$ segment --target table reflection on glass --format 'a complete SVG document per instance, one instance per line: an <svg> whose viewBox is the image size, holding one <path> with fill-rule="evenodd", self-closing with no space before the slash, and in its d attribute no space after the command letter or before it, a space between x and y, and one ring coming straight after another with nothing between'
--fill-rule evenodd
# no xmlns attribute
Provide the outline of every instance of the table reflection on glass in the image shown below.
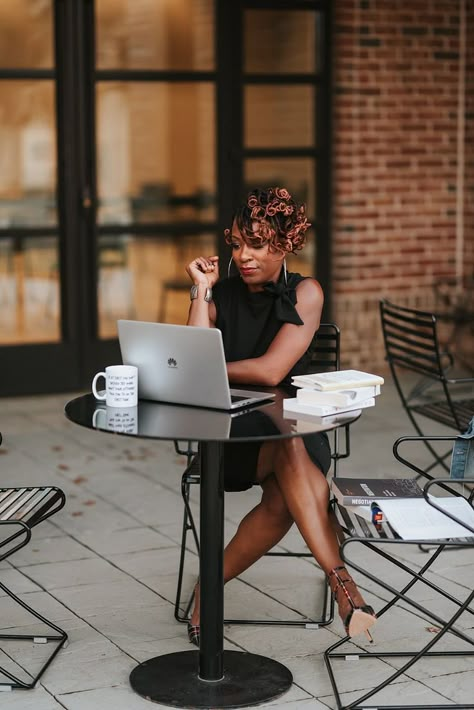
<svg viewBox="0 0 474 710"><path fill-rule="evenodd" d="M69 401L65 408L66 416L74 423L89 428L121 435L164 440L190 440L198 442L201 465L200 506L200 549L201 618L200 649L161 655L139 664L131 673L130 682L137 693L150 700L175 707L212 708L226 708L256 705L279 697L289 689L293 680L290 672L283 664L264 656L238 651L223 651L223 567L224 527L223 448L224 442L267 441L331 430L354 421L361 415L359 410L328 419L311 418L306 415L301 419L283 412L284 391L274 389L276 396L274 401L236 413L140 400L136 408L110 408L96 401L91 393Z"/></svg>

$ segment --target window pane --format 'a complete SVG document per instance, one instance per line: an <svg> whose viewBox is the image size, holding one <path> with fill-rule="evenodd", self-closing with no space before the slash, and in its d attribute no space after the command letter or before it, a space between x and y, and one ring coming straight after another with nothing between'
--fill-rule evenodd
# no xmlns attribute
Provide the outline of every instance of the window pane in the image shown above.
<svg viewBox="0 0 474 710"><path fill-rule="evenodd" d="M60 311L58 269L59 258L56 238L37 237L39 238L0 238L0 296L2 300L0 311L0 344L53 342L60 340Z"/></svg>
<svg viewBox="0 0 474 710"><path fill-rule="evenodd" d="M216 248L214 234L204 234L188 236L146 238L126 235L99 237L97 258L98 268L99 335L103 338L117 337L116 319L124 318L185 324L189 307L189 291L191 282L185 271L185 265L198 255L214 253Z"/></svg>
<svg viewBox="0 0 474 710"><path fill-rule="evenodd" d="M214 66L214 0L96 0L96 44L97 68L105 69L213 70Z"/></svg>
<svg viewBox="0 0 474 710"><path fill-rule="evenodd" d="M315 196L315 184L314 180L315 170L315 161L310 158L260 158L258 159L246 159L245 164L245 194L256 187L264 188L272 186L278 186L287 188L292 196L298 201L306 203L308 216L311 221L316 213Z"/></svg>
<svg viewBox="0 0 474 710"><path fill-rule="evenodd" d="M264 86L249 85L245 89L245 147L307 147L314 145L314 88L307 86L272 85Z"/></svg>
<svg viewBox="0 0 474 710"><path fill-rule="evenodd" d="M54 87L51 81L19 81L0 81L0 114L2 118L0 125L0 227L17 226L50 226L56 224L56 151L54 97Z"/></svg>
<svg viewBox="0 0 474 710"><path fill-rule="evenodd" d="M249 10L245 12L244 29L244 71L252 73L311 73L318 70L316 59L318 46L316 34L317 23L319 19L318 13L310 11L280 10Z"/></svg>
<svg viewBox="0 0 474 710"><path fill-rule="evenodd" d="M205 221L215 219L215 169L214 86L206 83L107 83L98 84L97 96L98 170L99 223L155 222L192 220Z"/></svg>
<svg viewBox="0 0 474 710"><path fill-rule="evenodd" d="M0 5L0 68L53 68L53 23L52 0L1 0Z"/></svg>

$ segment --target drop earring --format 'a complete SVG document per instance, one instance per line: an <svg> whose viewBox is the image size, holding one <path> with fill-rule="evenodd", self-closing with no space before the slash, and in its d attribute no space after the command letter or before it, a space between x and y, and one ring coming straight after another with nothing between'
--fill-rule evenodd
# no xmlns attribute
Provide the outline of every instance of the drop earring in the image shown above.
<svg viewBox="0 0 474 710"><path fill-rule="evenodd" d="M228 278L230 278L230 274L233 261L233 257L231 256L230 260L229 260L227 272Z"/></svg>
<svg viewBox="0 0 474 710"><path fill-rule="evenodd" d="M283 264L283 268L284 282L286 286L287 284L287 272L286 259L284 259Z"/></svg>

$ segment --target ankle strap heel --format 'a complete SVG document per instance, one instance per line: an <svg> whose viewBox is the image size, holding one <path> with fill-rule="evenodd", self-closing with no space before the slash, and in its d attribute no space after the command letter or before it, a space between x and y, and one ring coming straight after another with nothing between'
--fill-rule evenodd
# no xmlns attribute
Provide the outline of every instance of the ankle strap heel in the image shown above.
<svg viewBox="0 0 474 710"><path fill-rule="evenodd" d="M339 566L332 569L328 575L329 582L334 598L338 605L338 610L346 632L348 636L352 637L364 632L372 643L374 641L368 629L376 623L376 616L372 607L366 604L358 589L356 584L344 566Z"/></svg>

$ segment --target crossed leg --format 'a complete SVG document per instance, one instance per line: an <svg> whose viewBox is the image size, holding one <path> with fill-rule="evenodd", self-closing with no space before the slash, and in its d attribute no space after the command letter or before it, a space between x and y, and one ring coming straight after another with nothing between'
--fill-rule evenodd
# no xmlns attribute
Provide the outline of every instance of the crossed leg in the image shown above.
<svg viewBox="0 0 474 710"><path fill-rule="evenodd" d="M301 439L296 438L273 442L267 442L260 448L256 477L263 490L261 500L242 520L236 533L224 550L224 583L229 581L243 572L281 540L295 522L317 562L327 574L334 568L343 565L336 536L330 520L328 511L329 495L328 485L323 474L311 460ZM190 624L199 625L199 587L197 585L195 603Z"/></svg>

